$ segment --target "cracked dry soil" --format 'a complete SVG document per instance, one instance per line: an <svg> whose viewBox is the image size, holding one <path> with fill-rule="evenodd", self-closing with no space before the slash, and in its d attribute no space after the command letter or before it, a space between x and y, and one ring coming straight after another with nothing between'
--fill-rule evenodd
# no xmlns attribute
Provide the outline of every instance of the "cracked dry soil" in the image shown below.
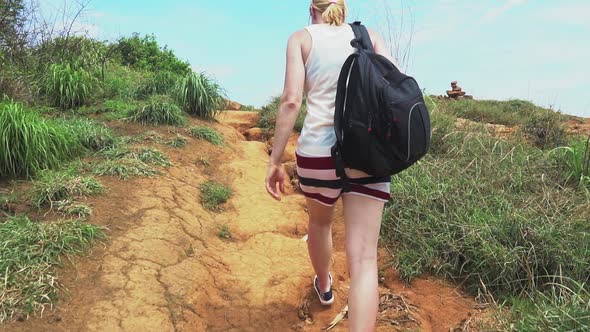
<svg viewBox="0 0 590 332"><path fill-rule="evenodd" d="M344 227L339 205L334 226L334 266L336 302L331 308L321 308L310 285L313 273L307 254L306 244L302 239L306 232L307 218L304 198L292 188L280 204L266 194L263 183L268 157L267 145L262 142L246 141L240 132L256 126L258 114L245 112L224 112L213 126L224 134L227 144L224 148L213 147L204 142L193 140L186 148L165 150L175 164L160 177L123 182L111 179L102 179L111 191L105 196L92 199L96 212L91 222L108 226L110 240L87 257L80 258L75 266L69 266L60 271L60 276L66 288L56 309L24 322L16 322L0 327L4 331L298 331L321 331L345 306L348 286L344 242ZM390 267L384 271L382 290L402 294L412 309L412 320L395 321L380 321L378 331L418 330L429 331L448 331L473 311L474 302L443 282L427 279L417 281L407 289ZM203 209L199 202L199 185L210 178L232 185L234 194L222 212L215 213ZM218 236L221 225L227 225L231 232L231 239L223 239ZM347 331L345 319L333 331Z"/></svg>

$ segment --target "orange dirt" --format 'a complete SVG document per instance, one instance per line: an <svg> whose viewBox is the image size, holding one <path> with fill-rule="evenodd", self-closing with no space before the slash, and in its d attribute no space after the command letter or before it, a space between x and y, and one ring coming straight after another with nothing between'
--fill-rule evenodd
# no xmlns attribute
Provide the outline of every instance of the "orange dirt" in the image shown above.
<svg viewBox="0 0 590 332"><path fill-rule="evenodd" d="M124 182L106 178L101 180L109 187L109 194L91 200L95 212L91 222L109 227L110 240L76 265L67 267L60 272L61 280L69 291L63 292L57 308L24 322L11 323L0 327L2 331L312 331L318 331L327 326L346 304L348 284L341 205L337 207L334 231L334 267L336 303L330 308L321 307L311 288L313 272L307 254L305 240L307 217L304 198L293 190L280 204L266 194L263 184L268 156L267 146L264 142L245 141L242 132L256 126L256 114L241 112L225 112L218 117L221 123L212 125L223 133L228 143L226 147L218 148L201 141L192 140L186 148L178 150L164 148L175 164L161 176ZM382 282L383 306L378 331L420 330L425 331L449 331L474 312L474 301L462 295L453 287L436 280L420 279L407 288L391 268L386 268ZM208 212L201 207L199 185L210 178L229 184L235 189L231 200L221 213ZM232 239L221 239L218 235L221 225L228 225ZM347 323L344 319L333 331L346 331ZM159 128L160 135L171 135L170 129ZM135 133L143 130L136 127L123 129ZM387 262L389 253L381 252L382 261ZM292 138L290 152L294 149Z"/></svg>
<svg viewBox="0 0 590 332"><path fill-rule="evenodd" d="M578 119L573 119L568 121L568 123L569 131L573 133L581 135L590 137L590 118L576 118Z"/></svg>

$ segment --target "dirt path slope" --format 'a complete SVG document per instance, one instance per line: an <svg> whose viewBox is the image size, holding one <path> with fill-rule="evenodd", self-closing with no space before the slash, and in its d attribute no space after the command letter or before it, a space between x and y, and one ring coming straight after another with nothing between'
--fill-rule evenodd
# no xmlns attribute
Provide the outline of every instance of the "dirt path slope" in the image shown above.
<svg viewBox="0 0 590 332"><path fill-rule="evenodd" d="M182 153L170 152L175 165L164 176L121 184L114 180L109 183L110 197L95 202L95 218L113 230L111 241L104 248L69 272L65 282L70 292L55 312L47 313L43 317L4 326L0 330L15 331L319 331L329 323L345 305L348 285L343 243L344 229L339 206L335 226L335 246L334 267L336 302L332 308L321 308L311 288L312 270L307 256L306 243L302 239L306 232L307 217L303 197L292 192L279 204L266 194L263 184L268 156L266 143L245 140L234 128L241 131L256 126L256 114L241 112L227 112L218 117L222 124L214 126L224 134L229 143L227 147L215 149L200 142L192 142ZM394 302L384 304L388 311L382 314L379 331L407 330L447 331L466 318L474 303L438 281L420 280L413 288L405 289L391 269L385 269L382 293ZM210 177L232 185L234 193L224 213L209 212L200 207L198 186ZM412 319L392 319L392 314L401 307L413 308ZM217 235L224 224L231 232L231 239L222 239ZM346 331L344 320L335 330Z"/></svg>

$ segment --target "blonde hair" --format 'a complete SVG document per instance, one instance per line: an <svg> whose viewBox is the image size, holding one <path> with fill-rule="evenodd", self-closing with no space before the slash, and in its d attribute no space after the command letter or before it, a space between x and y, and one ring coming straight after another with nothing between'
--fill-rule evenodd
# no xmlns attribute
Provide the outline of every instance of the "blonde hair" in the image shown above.
<svg viewBox="0 0 590 332"><path fill-rule="evenodd" d="M316 10L320 12L325 23L332 25L338 25L338 26L343 24L348 10L345 0L338 0L334 1L328 0L312 0L312 7Z"/></svg>

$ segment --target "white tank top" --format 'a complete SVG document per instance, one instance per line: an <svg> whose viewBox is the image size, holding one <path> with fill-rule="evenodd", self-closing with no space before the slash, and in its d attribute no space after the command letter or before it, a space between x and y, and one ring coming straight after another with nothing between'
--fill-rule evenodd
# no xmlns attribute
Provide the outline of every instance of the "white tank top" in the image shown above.
<svg viewBox="0 0 590 332"><path fill-rule="evenodd" d="M307 114L297 148L300 153L310 156L329 156L331 148L336 141L334 130L334 118L337 84L341 69L347 58L357 50L350 45L354 35L352 28L347 24L336 26L325 24L315 24L305 28L312 38L312 47L305 65L306 70L305 91L307 102Z"/></svg>

